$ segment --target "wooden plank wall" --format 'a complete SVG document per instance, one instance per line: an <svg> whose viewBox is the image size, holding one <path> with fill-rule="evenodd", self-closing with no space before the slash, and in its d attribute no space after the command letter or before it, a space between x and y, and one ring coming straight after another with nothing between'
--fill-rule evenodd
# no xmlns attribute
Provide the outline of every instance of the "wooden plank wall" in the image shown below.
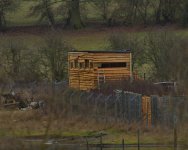
<svg viewBox="0 0 188 150"><path fill-rule="evenodd" d="M102 63L107 62L130 62L130 53L94 53L93 56L93 62L95 63L99 63L104 62Z"/></svg>
<svg viewBox="0 0 188 150"><path fill-rule="evenodd" d="M97 53L77 52L71 52L73 53L69 53L68 58L69 64L70 66L70 62L76 59L79 61L77 62L84 62L86 59L93 63L94 68L73 68L71 69L69 65L69 85L70 87L82 90L88 90L97 88L98 84L97 79L99 70L100 71L104 72L104 74L107 82L108 81L121 80L121 79L130 77L130 53ZM126 67L116 68L98 68L98 64L102 63L106 63L108 62L110 63L115 62L122 62L120 63L126 62L127 64L127 66Z"/></svg>
<svg viewBox="0 0 188 150"><path fill-rule="evenodd" d="M89 90L95 88L94 83L94 69L92 68L73 68L71 69L69 65L69 86L72 88L83 90ZM70 62L76 59L78 60L78 63L86 61L84 60L86 59L92 61L92 54L88 53L79 52L75 53L75 52L73 53L69 53L68 58L69 64L70 66Z"/></svg>
<svg viewBox="0 0 188 150"><path fill-rule="evenodd" d="M151 106L151 98L147 96L142 96L142 117L145 125L148 125L146 126L151 127L152 124L151 119L152 121Z"/></svg>

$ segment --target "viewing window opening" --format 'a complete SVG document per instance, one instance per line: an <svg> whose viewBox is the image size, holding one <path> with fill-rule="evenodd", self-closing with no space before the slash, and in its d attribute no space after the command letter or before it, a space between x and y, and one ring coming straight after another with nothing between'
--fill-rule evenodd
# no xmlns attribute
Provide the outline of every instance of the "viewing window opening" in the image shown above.
<svg viewBox="0 0 188 150"><path fill-rule="evenodd" d="M70 62L70 67L71 69L75 66L73 66L73 62Z"/></svg>
<svg viewBox="0 0 188 150"><path fill-rule="evenodd" d="M82 62L83 63L79 63L79 68L82 69L84 68L84 63Z"/></svg>
<svg viewBox="0 0 188 150"><path fill-rule="evenodd" d="M117 62L113 63L101 63L101 65L99 65L99 68L114 68L127 67L127 63L123 62L118 63L120 62L117 63Z"/></svg>
<svg viewBox="0 0 188 150"><path fill-rule="evenodd" d="M74 60L74 67L77 68L78 68L78 60Z"/></svg>
<svg viewBox="0 0 188 150"><path fill-rule="evenodd" d="M90 68L93 68L93 62L90 62Z"/></svg>
<svg viewBox="0 0 188 150"><path fill-rule="evenodd" d="M85 62L85 68L89 68L89 60L86 59Z"/></svg>

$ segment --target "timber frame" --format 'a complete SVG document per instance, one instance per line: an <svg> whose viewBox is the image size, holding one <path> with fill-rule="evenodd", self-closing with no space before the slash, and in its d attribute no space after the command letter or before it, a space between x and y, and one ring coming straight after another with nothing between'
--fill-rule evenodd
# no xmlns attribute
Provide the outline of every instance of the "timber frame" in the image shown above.
<svg viewBox="0 0 188 150"><path fill-rule="evenodd" d="M127 79L131 79L133 74L132 73L132 54L130 50L121 50L117 51L73 51L68 53L68 63L69 83L69 87L81 90L89 90L93 89L100 88L102 84L107 82L109 81L113 81Z"/></svg>

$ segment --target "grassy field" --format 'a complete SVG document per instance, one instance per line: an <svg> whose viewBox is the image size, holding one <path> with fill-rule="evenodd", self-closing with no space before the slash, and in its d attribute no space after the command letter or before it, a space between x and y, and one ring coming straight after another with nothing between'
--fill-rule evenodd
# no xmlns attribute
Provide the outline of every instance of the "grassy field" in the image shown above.
<svg viewBox="0 0 188 150"><path fill-rule="evenodd" d="M56 35L57 35L71 45L74 49L81 50L100 50L109 49L109 44L108 39L110 35L119 33L128 34L128 33L135 34L141 38L147 33L149 32L168 31L174 32L179 35L184 36L188 36L188 29L180 29L176 27L150 27L146 28L138 27L121 27L107 28L103 27L101 28L88 28L77 31L73 30L58 29ZM31 49L35 49L43 44L45 37L48 37L50 32L51 32L51 29L46 27L37 27L23 28L19 28L13 29L3 34L0 34L0 45L9 39L21 39L25 45ZM129 48L128 46L127 49Z"/></svg>
<svg viewBox="0 0 188 150"><path fill-rule="evenodd" d="M109 143L120 144L123 138L124 138L127 144L137 144L137 126L133 124L129 126L124 124L118 123L98 123L94 120L87 118L80 117L78 116L72 119L63 117L47 115L41 115L41 112L30 110L32 111L0 111L0 138L7 137L15 137L24 138L22 137L31 138L38 138L47 136L48 137L57 137L55 138L70 137L79 138L86 136L90 136L90 137L99 135L101 132L106 134L103 139L103 143ZM170 129L158 127L156 128L141 128L141 133L140 135L141 139L141 143L158 143L169 144L173 143L173 129ZM188 133L183 131L184 127L178 129L178 139L180 143L185 142L187 134ZM54 120L51 123L50 120Z"/></svg>

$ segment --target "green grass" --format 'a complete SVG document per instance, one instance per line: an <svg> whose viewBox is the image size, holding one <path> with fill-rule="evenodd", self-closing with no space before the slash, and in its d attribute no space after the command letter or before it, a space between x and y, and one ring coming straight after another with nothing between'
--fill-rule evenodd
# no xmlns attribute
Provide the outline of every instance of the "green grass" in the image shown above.
<svg viewBox="0 0 188 150"><path fill-rule="evenodd" d="M24 1L22 2L21 2L20 6L14 11L13 12L9 12L7 15L7 20L8 26L20 26L35 25L38 19L37 17L31 16L33 17L28 17L29 12L30 8L34 3L35 2L27 1L28 2Z"/></svg>
<svg viewBox="0 0 188 150"><path fill-rule="evenodd" d="M90 32L92 33L82 34L79 35L79 34L74 35L76 34L71 35L67 34L67 36L65 33L65 39L74 47L79 50L99 50L106 49L108 46L108 40L107 42L108 34L106 33L102 33L98 32L94 33Z"/></svg>
<svg viewBox="0 0 188 150"><path fill-rule="evenodd" d="M109 28L109 29L102 30L94 29L84 29L77 31L70 30L66 30L58 31L58 35L68 43L75 49L80 50L102 50L107 49L109 48L109 44L108 39L111 34L119 32L126 34L129 32L130 33L129 29L125 28L120 30L118 28L114 29L114 31ZM9 33L2 35L0 35L0 45L9 39L22 39L24 44L30 49L34 49L40 46L44 43L44 38L48 36L48 34L46 33L36 33L35 29L32 29L35 31L31 31L24 33L19 31L15 33ZM183 36L188 36L188 30L186 29L182 29L181 30L177 30L171 31ZM136 34L141 38L149 31L136 31L130 34Z"/></svg>
<svg viewBox="0 0 188 150"><path fill-rule="evenodd" d="M117 144L121 144L123 138L125 140L127 144L136 144L137 142L137 133L133 131L129 132L119 131L116 128L116 132L107 131L104 133L108 134L104 136L103 139L103 143ZM151 131L147 133L142 132L140 136L140 142L144 144L149 143L158 143L169 144L173 143L173 134L164 134L160 133L160 136L158 133L154 133ZM49 132L47 136L49 137L58 138L73 138L94 137L95 137L99 135L99 133L95 133L87 129L84 131L80 131L78 128L77 131L75 130L71 132L55 130ZM45 137L44 130L43 131L41 130L29 131L26 129L19 130L17 129L16 131L12 130L12 132L6 130L2 132L0 132L0 136L1 138L6 136L15 137L30 137L37 138L37 137L41 138ZM90 142L91 145L91 143L93 144L99 142L95 140L92 141L94 142Z"/></svg>

